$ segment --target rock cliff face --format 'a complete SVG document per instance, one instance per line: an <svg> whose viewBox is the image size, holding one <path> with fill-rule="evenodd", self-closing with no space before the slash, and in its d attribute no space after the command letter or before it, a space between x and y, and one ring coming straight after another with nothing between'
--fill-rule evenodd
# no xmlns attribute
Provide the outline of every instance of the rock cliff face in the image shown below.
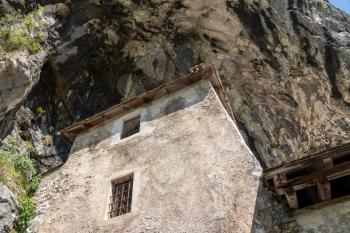
<svg viewBox="0 0 350 233"><path fill-rule="evenodd" d="M51 119L50 125L57 130L130 97L141 93L186 72L192 66L200 62L216 64L219 71L242 131L264 167L271 167L322 149L349 142L350 121L347 117L350 110L350 59L350 16L332 6L325 0L285 0L277 1L229 0L207 1L199 0L169 1L147 0L122 0L118 1L75 1L46 6L50 10L54 9L60 19L56 25L56 32L53 36L54 52L44 66L40 81L27 101L29 107L43 106ZM41 1L45 5L56 1Z"/></svg>
<svg viewBox="0 0 350 233"><path fill-rule="evenodd" d="M209 1L195 0L189 1L124 0L120 1L75 1L71 2L41 1L47 12L57 14L56 32L51 35L53 52L43 67L39 84L35 87L25 105L33 110L42 105L50 119L47 123L47 128L52 127L57 130L130 97L141 93L186 72L192 66L200 62L216 64L226 88L242 131L264 167L271 167L325 148L349 142L350 119L348 120L350 99L350 57L350 16L333 7L326 0L309 0L305 1L287 0L276 1L230 0ZM15 81L15 85L24 85ZM0 115L5 114L4 108Z"/></svg>
<svg viewBox="0 0 350 233"><path fill-rule="evenodd" d="M29 58L26 57L26 55L19 55L16 57L9 56L7 57L1 57L0 64L0 97L1 95L0 104L0 121L3 120L5 114L11 110L16 107L17 104L24 100L30 90L32 85L37 83L39 76L41 68Z"/></svg>
<svg viewBox="0 0 350 233"><path fill-rule="evenodd" d="M41 70L40 80L37 84L25 89L25 93L31 91L23 104L18 105L26 95L13 93L7 95L17 100L9 105L15 110L8 112L0 127L3 131L15 117L15 113L20 107L32 113L34 120L28 123L30 128L52 134L67 126L128 98L144 92L187 72L189 68L198 63L215 64L218 69L242 133L264 168L272 167L323 149L350 142L350 16L330 5L327 0L173 0L88 0L63 1L53 0L39 0L47 13L57 15L54 30L50 35L52 49ZM64 158L67 153L67 145L54 137L55 152L42 154L47 158L60 156ZM10 109L3 104L10 102L0 99L0 119ZM2 1L3 8L9 4L18 7L13 1ZM36 111L40 106L44 113ZM46 167L57 166L55 162ZM20 81L13 85L22 85Z"/></svg>
<svg viewBox="0 0 350 233"><path fill-rule="evenodd" d="M17 201L15 196L12 191L7 188L1 181L0 184L0 228L1 232L8 232L12 229L17 212Z"/></svg>

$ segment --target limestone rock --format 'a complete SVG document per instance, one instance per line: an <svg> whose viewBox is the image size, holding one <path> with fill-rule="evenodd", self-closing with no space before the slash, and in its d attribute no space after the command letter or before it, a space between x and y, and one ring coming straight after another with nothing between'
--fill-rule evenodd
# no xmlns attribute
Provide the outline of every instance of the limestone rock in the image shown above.
<svg viewBox="0 0 350 233"><path fill-rule="evenodd" d="M52 127L60 129L89 116L121 101L146 91L187 72L190 67L199 63L214 63L218 69L243 134L264 167L272 167L323 149L350 142L349 132L350 128L349 114L350 95L349 91L350 57L350 16L332 6L326 0L286 1L221 0L217 1L190 0L176 1L138 1L124 0L103 2L89 1L70 4L70 21L64 21L56 27L59 32L57 44L57 53L45 64L40 82L28 103L47 105L49 118L56 119Z"/></svg>
<svg viewBox="0 0 350 233"><path fill-rule="evenodd" d="M11 110L19 103L24 99L31 89L33 85L37 82L39 77L40 67L25 55L17 55L19 56L0 57L0 122L4 117L7 112Z"/></svg>
<svg viewBox="0 0 350 233"><path fill-rule="evenodd" d="M36 112L33 113L29 108L22 106L18 111L16 115L16 120L14 129L12 133L15 137L17 136L19 144L25 144L25 141L29 142L33 147L33 153L35 154L35 158L38 163L38 168L41 173L47 172L63 164L63 160L59 155L59 146L56 145L54 138L58 136L52 135L53 133L46 127L49 123L47 121L47 117L45 112L40 113Z"/></svg>
<svg viewBox="0 0 350 233"><path fill-rule="evenodd" d="M18 213L17 206L17 201L16 197L12 192L12 191L7 188L4 184L0 182L0 231L1 233L5 233L10 232L13 226L15 220Z"/></svg>
<svg viewBox="0 0 350 233"><path fill-rule="evenodd" d="M268 168L302 157L314 152L350 142L350 78L350 16L334 7L326 0L258 0L210 0L142 1L136 0L102 1L42 1L49 13L58 14L60 20L55 23L55 32L49 34L55 50L41 70L40 80L23 104L33 112L40 105L46 110L45 120L40 118L35 124L44 133L50 128L54 132L118 103L124 99L130 98L187 72L190 67L198 63L216 64L241 131L263 167ZM13 69L20 79L6 75L0 76L0 81L9 86L0 85L0 110L1 132L9 123L16 113L9 114L4 118L5 113L23 100L30 89L26 81L31 74L28 70L31 64L11 58L17 64L16 69L11 68L13 63L1 63L4 71ZM67 144L55 141L56 152L64 158L67 154ZM45 149L38 142L37 149L45 154ZM2 1L0 6L13 7L2 3L14 1ZM33 130L33 137L40 138Z"/></svg>

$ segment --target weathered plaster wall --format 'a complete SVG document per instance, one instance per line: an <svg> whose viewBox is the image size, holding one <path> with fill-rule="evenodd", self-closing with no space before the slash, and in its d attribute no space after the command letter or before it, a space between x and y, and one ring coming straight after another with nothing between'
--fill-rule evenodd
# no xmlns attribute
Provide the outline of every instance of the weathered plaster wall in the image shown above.
<svg viewBox="0 0 350 233"><path fill-rule="evenodd" d="M344 200L337 203L333 203L316 209L304 210L300 210L295 212L295 218L298 223L302 228L301 232L314 233L345 233L350 232L349 224L350 222L350 200Z"/></svg>
<svg viewBox="0 0 350 233"><path fill-rule="evenodd" d="M260 173L260 167L218 99L208 81L204 81L190 89L186 88L166 99L160 99L142 109L134 110L142 112L141 132L123 140L118 140L118 120L110 122L105 125L94 129L78 138L72 149L72 154L62 168L45 178L37 193L38 213L31 228L35 232L202 232L250 232L252 223ZM133 172L135 177L132 212L112 219L107 218L108 195L111 180Z"/></svg>
<svg viewBox="0 0 350 233"><path fill-rule="evenodd" d="M211 87L207 80L203 80L189 87L185 87L180 91L172 94L166 98L161 98L149 104L131 111L113 120L107 122L102 126L90 130L84 134L80 135L73 145L71 152L75 151L87 146L98 142L104 139L111 137L111 144L119 143L123 127L123 122L128 119L141 115L141 127L142 129L138 136L143 135L148 135L153 132L154 128L149 122L164 115L169 114L181 109L191 106L204 100Z"/></svg>

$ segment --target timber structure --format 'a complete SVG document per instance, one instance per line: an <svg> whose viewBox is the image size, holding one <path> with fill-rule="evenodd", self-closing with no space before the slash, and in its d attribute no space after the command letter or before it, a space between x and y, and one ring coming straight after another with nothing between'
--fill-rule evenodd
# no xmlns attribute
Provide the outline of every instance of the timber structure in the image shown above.
<svg viewBox="0 0 350 233"><path fill-rule="evenodd" d="M270 181L279 195L285 195L291 209L301 208L324 202L333 199L350 195L350 144L349 144L327 150L292 162L288 164L283 165L270 169L264 171L263 178L266 181Z"/></svg>

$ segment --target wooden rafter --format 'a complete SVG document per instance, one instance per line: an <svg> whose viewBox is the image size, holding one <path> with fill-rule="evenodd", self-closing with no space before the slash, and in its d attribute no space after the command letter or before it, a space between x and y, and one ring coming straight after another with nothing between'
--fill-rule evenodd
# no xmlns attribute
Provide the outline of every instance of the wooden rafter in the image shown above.
<svg viewBox="0 0 350 233"><path fill-rule="evenodd" d="M283 164L274 168L266 169L264 172L264 179L269 179L275 175L280 173L284 173L300 168L302 168L312 163L316 160L321 160L333 157L341 156L350 152L350 144L345 145L334 148L329 149L320 153L313 154L301 159L291 162L287 164Z"/></svg>

